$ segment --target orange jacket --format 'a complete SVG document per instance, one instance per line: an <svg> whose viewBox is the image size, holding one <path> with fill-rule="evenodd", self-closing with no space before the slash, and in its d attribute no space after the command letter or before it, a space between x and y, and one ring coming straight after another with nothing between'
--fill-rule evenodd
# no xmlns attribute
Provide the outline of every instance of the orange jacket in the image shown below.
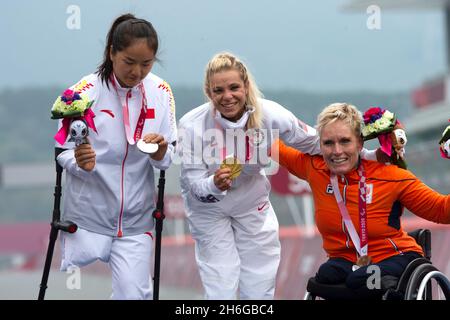
<svg viewBox="0 0 450 320"><path fill-rule="evenodd" d="M374 263L403 252L414 251L423 254L421 247L409 236L402 230L400 219L399 201L409 210L422 218L439 223L450 224L450 195L444 196L429 188L410 172L393 165L385 165L372 161L362 160L366 173L367 193L367 205L368 253ZM279 142L279 163L296 176L309 182L312 190L314 200L316 224L323 239L323 246L329 257L339 257L355 262L357 258L355 248L345 227L331 187L330 172L322 156L310 156ZM359 226L358 190L359 176L356 169L344 176L338 177L340 191L358 234Z"/></svg>

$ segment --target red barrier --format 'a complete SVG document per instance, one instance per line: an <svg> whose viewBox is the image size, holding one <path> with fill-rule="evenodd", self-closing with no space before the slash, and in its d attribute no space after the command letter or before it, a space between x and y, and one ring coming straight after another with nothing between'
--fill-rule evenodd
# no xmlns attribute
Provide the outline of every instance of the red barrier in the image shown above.
<svg viewBox="0 0 450 320"><path fill-rule="evenodd" d="M277 277L276 299L302 299L304 295L307 281L316 271L322 263L326 261L326 256L322 248L322 241L317 231L310 237L302 227L291 226L280 228L281 252L281 259ZM183 240L173 237L162 237L161 286L178 287L192 289L201 292L202 287L194 255L194 242L190 236L185 236ZM47 247L49 223L33 223L30 224L0 225L0 254L20 254L27 258L21 266L16 266L22 269L42 269ZM407 232L419 228L427 228L431 230L432 236L432 258L433 264L450 278L450 250L447 249L450 242L450 230L449 226L432 223L417 217L403 218L403 227ZM85 272L102 273L109 272L106 265L102 263L96 263L84 268ZM52 266L58 269L60 262L60 253L58 240Z"/></svg>

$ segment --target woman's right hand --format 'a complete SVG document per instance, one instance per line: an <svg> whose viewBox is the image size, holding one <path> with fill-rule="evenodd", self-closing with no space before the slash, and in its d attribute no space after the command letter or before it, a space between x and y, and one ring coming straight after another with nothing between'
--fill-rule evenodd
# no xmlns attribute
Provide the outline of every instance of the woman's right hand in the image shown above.
<svg viewBox="0 0 450 320"><path fill-rule="evenodd" d="M215 172L214 177L214 183L219 190L224 191L230 189L232 181L230 178L231 174L231 169L229 168L224 168L220 169L220 168Z"/></svg>
<svg viewBox="0 0 450 320"><path fill-rule="evenodd" d="M82 169L86 171L91 171L94 169L96 161L96 155L94 150L90 144L86 143L84 143L75 148L75 152L74 152L77 165Z"/></svg>

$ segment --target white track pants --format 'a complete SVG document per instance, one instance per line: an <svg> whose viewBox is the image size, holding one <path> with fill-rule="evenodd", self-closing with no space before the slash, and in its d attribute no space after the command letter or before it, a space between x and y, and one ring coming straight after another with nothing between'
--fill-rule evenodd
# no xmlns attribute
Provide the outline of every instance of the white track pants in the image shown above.
<svg viewBox="0 0 450 320"><path fill-rule="evenodd" d="M272 299L274 296L276 275L280 260L280 245L278 231L279 227L277 219L270 203L265 210L240 213L232 212L227 213L211 211L191 214L188 219L192 235L195 241L195 253L200 275L207 299L236 299L237 291L239 285L240 299Z"/></svg>
<svg viewBox="0 0 450 320"><path fill-rule="evenodd" d="M108 263L112 273L112 299L120 300L131 299L152 299L151 269L152 253L152 237L148 234L144 234L119 238L99 234L87 231L79 228L74 234L61 233L62 260L61 267L61 271L65 271L71 267L82 267L98 260Z"/></svg>

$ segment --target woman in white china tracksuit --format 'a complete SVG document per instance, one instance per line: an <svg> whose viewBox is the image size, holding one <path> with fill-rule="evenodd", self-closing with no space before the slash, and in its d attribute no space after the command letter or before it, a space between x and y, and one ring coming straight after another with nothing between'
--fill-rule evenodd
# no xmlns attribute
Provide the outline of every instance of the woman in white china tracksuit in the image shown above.
<svg viewBox="0 0 450 320"><path fill-rule="evenodd" d="M112 273L112 299L150 299L152 295L151 276L153 213L155 206L154 167L163 170L169 167L176 137L175 107L172 93L168 84L150 72L155 61L158 48L157 33L148 21L136 18L130 14L124 14L114 21L108 34L103 63L99 67L96 73L87 76L71 88L95 100L92 108L97 133L91 130L88 144L82 144L75 148L72 142L66 142L62 147L68 149L58 156L57 161L66 171L65 198L63 211L65 219L75 222L79 228L74 234L62 233L62 271L75 267L83 267L97 260L108 263ZM147 143L159 144L159 150L151 155L141 153L135 143L142 138Z"/></svg>
<svg viewBox="0 0 450 320"><path fill-rule="evenodd" d="M319 139L315 129L303 124L289 111L275 102L261 99L258 89L245 65L231 53L222 53L214 56L207 66L204 89L210 101L194 109L181 118L179 124L179 154L182 158L181 177L182 194L191 232L195 242L195 255L207 299L235 299L239 290L240 299L270 299L274 297L276 275L280 259L279 225L274 211L269 200L270 184L262 168L267 164L254 158L269 154L271 145L278 136L286 143L306 153L315 154L320 153ZM220 163L229 156L238 158L243 167L240 175L233 180L231 168L220 168ZM375 152L365 151L365 158L376 158Z"/></svg>

